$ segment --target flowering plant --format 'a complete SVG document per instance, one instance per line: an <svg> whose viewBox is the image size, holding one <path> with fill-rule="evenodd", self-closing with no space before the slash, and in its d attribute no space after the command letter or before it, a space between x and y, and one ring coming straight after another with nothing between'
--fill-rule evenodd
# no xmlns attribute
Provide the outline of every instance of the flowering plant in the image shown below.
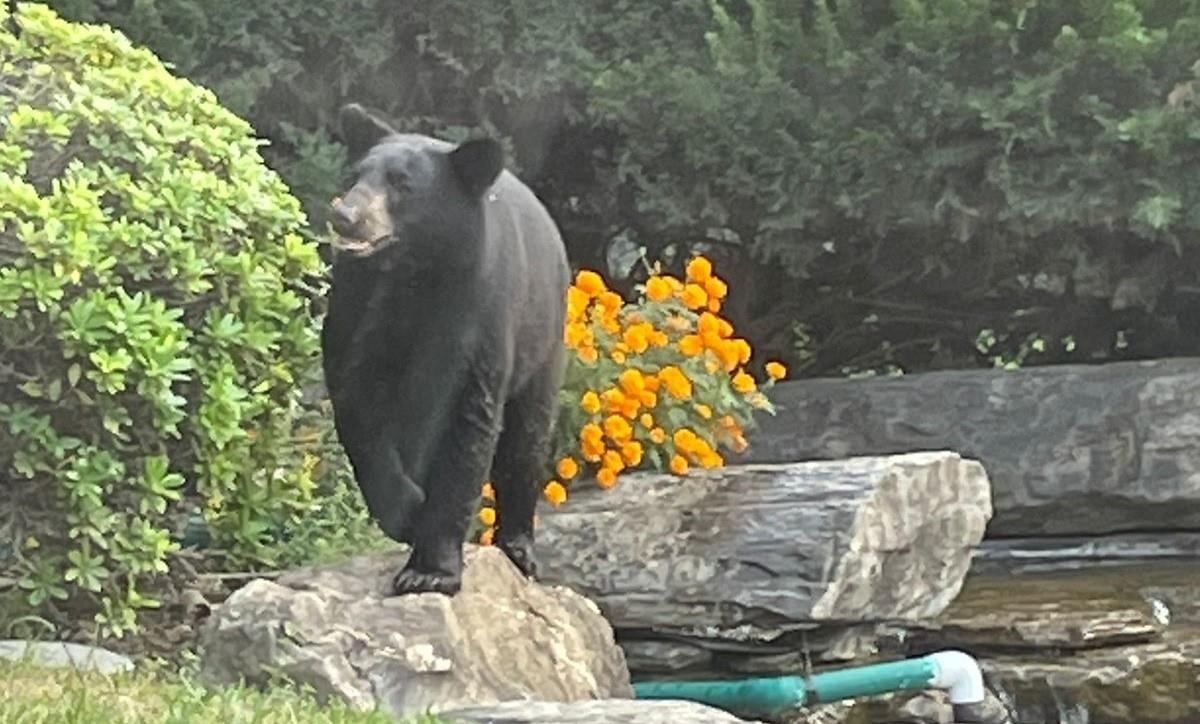
<svg viewBox="0 0 1200 724"><path fill-rule="evenodd" d="M640 297L631 304L609 289L598 272L581 270L568 290L565 341L571 353L560 397L561 408L554 443L554 476L544 485L544 495L554 506L565 502L570 486L589 479L604 489L614 486L622 473L647 466L684 476L692 467L715 468L725 464L720 450L742 451L747 447L746 430L752 427L754 409L775 412L765 392L787 374L783 363L767 362L761 383L746 368L753 352L747 340L736 337L731 323L718 315L728 289L705 256L696 256L688 263L684 280L655 271L637 290ZM484 483L478 541L490 544L496 518L492 485Z"/></svg>

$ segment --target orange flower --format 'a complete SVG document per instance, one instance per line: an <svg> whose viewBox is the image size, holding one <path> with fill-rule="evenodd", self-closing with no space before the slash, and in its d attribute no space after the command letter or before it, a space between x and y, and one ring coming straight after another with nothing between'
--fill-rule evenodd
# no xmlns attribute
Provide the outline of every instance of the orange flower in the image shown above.
<svg viewBox="0 0 1200 724"><path fill-rule="evenodd" d="M739 371L732 379L732 384L737 391L743 393L748 393L753 392L756 388L755 380L749 375L743 371Z"/></svg>
<svg viewBox="0 0 1200 724"><path fill-rule="evenodd" d="M667 334L660 330L654 330L651 336L650 341L652 345L660 347L665 346L669 343L669 338Z"/></svg>
<svg viewBox="0 0 1200 724"><path fill-rule="evenodd" d="M570 286L567 292L567 308L568 320L572 321L576 321L584 317L590 300L587 294L583 291L575 286Z"/></svg>
<svg viewBox="0 0 1200 724"><path fill-rule="evenodd" d="M610 355L613 361L619 364L625 364L627 357L625 352L616 348Z"/></svg>
<svg viewBox="0 0 1200 724"><path fill-rule="evenodd" d="M642 426L648 429L653 428L654 424L654 420L652 416L648 413L643 413L638 421L642 424Z"/></svg>
<svg viewBox="0 0 1200 724"><path fill-rule="evenodd" d="M577 463L571 456L566 456L559 460L556 466L556 470L560 477L566 480L570 480L578 474L579 468Z"/></svg>
<svg viewBox="0 0 1200 724"><path fill-rule="evenodd" d="M720 311L722 306L720 300L714 297L710 296L708 299L707 308L709 312L716 313Z"/></svg>
<svg viewBox="0 0 1200 724"><path fill-rule="evenodd" d="M702 404L697 404L694 409L699 413L702 418L706 419L710 419L712 416L712 409L708 405Z"/></svg>
<svg viewBox="0 0 1200 724"><path fill-rule="evenodd" d="M682 370L676 366L669 366L662 369L658 374L659 379L665 384L669 392L678 399L685 399L691 396L692 390L692 386L691 382Z"/></svg>
<svg viewBox="0 0 1200 724"><path fill-rule="evenodd" d="M487 528L480 533L479 540L479 545L484 546L490 546L493 544L494 536L494 528Z"/></svg>
<svg viewBox="0 0 1200 724"><path fill-rule="evenodd" d="M700 336L692 334L693 335L686 335L679 340L678 347L683 354L690 357L700 354L704 348L704 344Z"/></svg>
<svg viewBox="0 0 1200 724"><path fill-rule="evenodd" d="M655 393L648 390L643 390L638 397L638 401L642 406L654 408L657 404L657 396Z"/></svg>
<svg viewBox="0 0 1200 724"><path fill-rule="evenodd" d="M548 482L543 491L544 495L551 504L555 506L561 505L567 499L567 491L565 487L555 479Z"/></svg>
<svg viewBox="0 0 1200 724"><path fill-rule="evenodd" d="M596 475L596 480L601 487L607 489L612 487L615 485L617 476L617 471L609 468L601 468Z"/></svg>
<svg viewBox="0 0 1200 724"><path fill-rule="evenodd" d="M627 441L632 437L633 431L632 427L625 418L615 415L611 415L604 422L604 430L606 435L615 442L619 443L623 443Z"/></svg>
<svg viewBox="0 0 1200 724"><path fill-rule="evenodd" d="M490 507L484 507L480 509L478 516L480 521L485 525L490 527L494 525L496 520L496 513L494 508Z"/></svg>
<svg viewBox="0 0 1200 724"><path fill-rule="evenodd" d="M583 323L577 322L571 322L566 325L564 333L564 341L569 347L576 348L587 346L592 346L594 343L594 335L590 327Z"/></svg>
<svg viewBox="0 0 1200 724"><path fill-rule="evenodd" d="M662 444L667 438L665 430L660 427L656 427L651 430L650 435L651 440L656 444Z"/></svg>
<svg viewBox="0 0 1200 724"><path fill-rule="evenodd" d="M722 340L715 348L722 365L727 372L733 371L739 364L740 355L738 346L734 342Z"/></svg>
<svg viewBox="0 0 1200 724"><path fill-rule="evenodd" d="M705 290L710 299L722 299L726 296L728 289L726 283L715 276L710 276L704 283Z"/></svg>
<svg viewBox="0 0 1200 724"><path fill-rule="evenodd" d="M751 354L751 348L748 342L744 339L734 339L736 340L731 340L738 352L740 362L744 364L749 361Z"/></svg>
<svg viewBox="0 0 1200 724"><path fill-rule="evenodd" d="M575 281L575 286L581 291L590 297L594 297L608 290L603 279L598 273L590 270L581 270L577 275Z"/></svg>
<svg viewBox="0 0 1200 724"><path fill-rule="evenodd" d="M671 285L661 277L657 276L652 276L646 281L645 291L648 298L652 301L662 301L668 298L671 294Z"/></svg>
<svg viewBox="0 0 1200 724"><path fill-rule="evenodd" d="M626 395L619 388L611 388L604 391L601 397L603 401L605 410L609 412L619 412L626 400Z"/></svg>
<svg viewBox="0 0 1200 724"><path fill-rule="evenodd" d="M677 448L686 452L692 450L696 445L699 439L693 431L687 428L680 428L673 433L672 440Z"/></svg>
<svg viewBox="0 0 1200 724"><path fill-rule="evenodd" d="M709 312L702 312L699 316L697 324L697 328L702 335L707 334L719 336L719 331L721 327L720 322L720 318L714 314Z"/></svg>
<svg viewBox="0 0 1200 724"><path fill-rule="evenodd" d="M704 306L708 300L707 294L702 287L696 284L687 284L684 289L681 296L683 303L691 309L696 309Z"/></svg>
<svg viewBox="0 0 1200 724"><path fill-rule="evenodd" d="M602 440L592 440L588 440L582 441L581 445L583 457L590 462L599 462L606 450L606 448Z"/></svg>
<svg viewBox="0 0 1200 724"><path fill-rule="evenodd" d="M495 493L494 488L491 482L484 482L481 489L481 493L482 497L494 499L495 497Z"/></svg>
<svg viewBox="0 0 1200 724"><path fill-rule="evenodd" d="M620 374L618 381L622 390L628 395L637 397L645 388L644 377L640 371L636 369L627 369Z"/></svg>
<svg viewBox="0 0 1200 724"><path fill-rule="evenodd" d="M683 457L679 455L674 455L670 461L670 469L678 475L682 475L686 474L689 468L688 461Z"/></svg>
<svg viewBox="0 0 1200 724"><path fill-rule="evenodd" d="M595 441L602 441L604 433L603 429L595 423L589 422L582 427L580 433L580 438L582 442Z"/></svg>
<svg viewBox="0 0 1200 724"><path fill-rule="evenodd" d="M733 332L733 326L728 320L718 317L718 333L721 337L726 338L730 337Z"/></svg>
<svg viewBox="0 0 1200 724"><path fill-rule="evenodd" d="M709 450L699 456L699 461L702 467L710 469L721 467L724 463L722 456L716 452L711 450Z"/></svg>
<svg viewBox="0 0 1200 724"><path fill-rule="evenodd" d="M597 298L597 302L609 316L614 316L621 308L624 302L620 295L611 291L606 291L599 294Z"/></svg>
<svg viewBox="0 0 1200 724"><path fill-rule="evenodd" d="M640 464L642 460L644 452L642 444L637 441L629 441L622 446L621 451L621 456L626 463L631 466L636 466Z"/></svg>
<svg viewBox="0 0 1200 724"><path fill-rule="evenodd" d="M595 414L601 409L601 402L599 397L595 391L588 390L582 397L580 404L583 409L590 414Z"/></svg>
<svg viewBox="0 0 1200 724"><path fill-rule="evenodd" d="M778 380L783 379L787 373L787 369L785 365L777 361L771 361L766 364L765 370L769 377Z"/></svg>
<svg viewBox="0 0 1200 724"><path fill-rule="evenodd" d="M688 281L694 282L699 284L703 284L712 276L712 264L708 259L702 256L696 256L687 264L686 271Z"/></svg>
<svg viewBox="0 0 1200 724"><path fill-rule="evenodd" d="M653 330L653 326L648 323L638 323L627 328L622 335L623 342L627 345L629 349L639 354L645 352L650 344Z"/></svg>
<svg viewBox="0 0 1200 724"><path fill-rule="evenodd" d="M641 405L640 400L636 398L626 398L625 402L622 404L620 412L623 416L631 420L637 418Z"/></svg>
<svg viewBox="0 0 1200 724"><path fill-rule="evenodd" d="M652 392L656 392L659 390L661 382L657 376L654 375L644 376L643 382L646 390Z"/></svg>
<svg viewBox="0 0 1200 724"><path fill-rule="evenodd" d="M578 355L581 360L589 363L593 363L597 361L599 357L599 353L595 347L587 346L589 347L583 347L578 350Z"/></svg>

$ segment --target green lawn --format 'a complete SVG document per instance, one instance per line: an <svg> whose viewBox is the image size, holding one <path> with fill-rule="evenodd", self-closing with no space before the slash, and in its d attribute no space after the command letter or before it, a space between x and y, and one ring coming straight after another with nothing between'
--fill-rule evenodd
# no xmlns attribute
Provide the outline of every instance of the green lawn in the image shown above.
<svg viewBox="0 0 1200 724"><path fill-rule="evenodd" d="M274 689L266 693L244 688L207 690L185 678L141 673L110 676L83 673L64 669L48 669L21 663L0 662L0 721L4 724L264 724L396 724L390 716L377 712L357 712L340 703L322 706L311 697L292 689ZM405 724L448 724L434 717L418 717Z"/></svg>

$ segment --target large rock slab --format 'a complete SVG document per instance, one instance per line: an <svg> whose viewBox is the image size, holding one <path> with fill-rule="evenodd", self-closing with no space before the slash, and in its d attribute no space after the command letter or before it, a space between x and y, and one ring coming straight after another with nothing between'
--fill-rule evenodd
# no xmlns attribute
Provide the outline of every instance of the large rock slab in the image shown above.
<svg viewBox="0 0 1200 724"><path fill-rule="evenodd" d="M273 670L298 683L311 685L321 698L340 697L363 709L378 705L397 713L488 704L521 698L557 702L633 697L628 671L610 627L592 602L569 590L527 581L498 549L467 546L463 590L454 597L431 593L397 597L383 594L389 582L408 554L402 551L358 557L334 565L291 571L272 581L256 579L234 593L212 612L201 637L201 675L212 684L232 684L243 678L251 684L266 684Z"/></svg>
<svg viewBox="0 0 1200 724"><path fill-rule="evenodd" d="M985 464L993 486L995 511L987 536L1080 535L1125 531L1200 530L1200 359L1177 359L1089 366L1067 365L1007 371L977 370L930 373L866 380L804 380L779 384L771 394L779 409L776 417L764 416L740 462L784 462L930 450L954 450Z"/></svg>
<svg viewBox="0 0 1200 724"><path fill-rule="evenodd" d="M599 700L586 702L564 703L523 701L465 708L443 712L444 717L455 724L757 724L736 717L724 711L693 702L681 701L629 700Z"/></svg>
<svg viewBox="0 0 1200 724"><path fill-rule="evenodd" d="M544 580L567 585L595 601L615 628L634 672L775 671L801 664L805 653L819 660L839 660L861 654L876 622L930 619L940 613L957 594L991 512L988 479L981 464L947 451L783 465L750 465L698 472L682 477L653 474L629 475L613 490L576 494L569 505L542 514L537 550Z"/></svg>

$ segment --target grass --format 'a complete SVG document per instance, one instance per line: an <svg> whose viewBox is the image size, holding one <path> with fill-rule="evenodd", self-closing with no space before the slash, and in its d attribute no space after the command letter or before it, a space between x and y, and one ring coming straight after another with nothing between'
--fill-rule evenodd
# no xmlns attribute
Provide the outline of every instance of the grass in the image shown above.
<svg viewBox="0 0 1200 724"><path fill-rule="evenodd" d="M322 706L311 694L293 688L277 687L264 692L248 688L206 689L187 677L141 671L109 676L66 669L49 669L26 663L0 662L0 722L7 724L320 724L396 724L396 720L384 712L360 712L339 701ZM433 716L420 716L404 720L403 724L450 724Z"/></svg>

